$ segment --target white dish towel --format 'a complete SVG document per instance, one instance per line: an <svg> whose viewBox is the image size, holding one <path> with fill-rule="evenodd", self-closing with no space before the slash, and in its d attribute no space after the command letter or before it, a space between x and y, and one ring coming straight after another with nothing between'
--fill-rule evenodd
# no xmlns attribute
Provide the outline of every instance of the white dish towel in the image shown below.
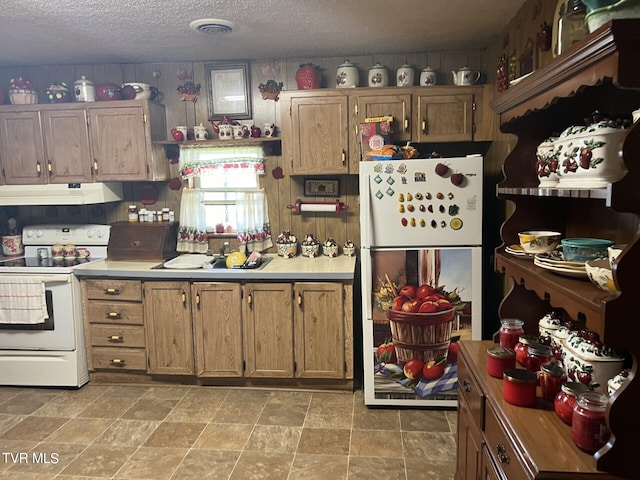
<svg viewBox="0 0 640 480"><path fill-rule="evenodd" d="M0 324L34 324L43 323L48 317L45 294L45 287L43 282L37 279L20 277L19 275L12 275L8 276L0 276Z"/></svg>

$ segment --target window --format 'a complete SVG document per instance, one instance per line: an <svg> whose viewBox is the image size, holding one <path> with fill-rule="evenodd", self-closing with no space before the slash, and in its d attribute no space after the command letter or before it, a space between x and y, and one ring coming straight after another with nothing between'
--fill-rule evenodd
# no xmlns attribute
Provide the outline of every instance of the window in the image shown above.
<svg viewBox="0 0 640 480"><path fill-rule="evenodd" d="M206 212L206 223L208 231L217 231L216 226L221 224L225 227L230 226L233 231L237 231L236 207L235 209L238 192L259 188L258 174L251 171L242 171L227 169L212 175L200 176L196 182L196 186L205 191L204 197L204 201Z"/></svg>

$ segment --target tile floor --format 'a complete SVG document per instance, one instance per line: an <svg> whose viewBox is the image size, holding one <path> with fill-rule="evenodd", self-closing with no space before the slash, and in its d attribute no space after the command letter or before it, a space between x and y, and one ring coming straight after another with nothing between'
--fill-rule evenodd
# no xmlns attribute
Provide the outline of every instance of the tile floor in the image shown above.
<svg viewBox="0 0 640 480"><path fill-rule="evenodd" d="M455 446L456 412L407 409L369 409L364 406L362 392L348 393L221 388L217 387L92 385L76 390L40 389L0 387L0 477L4 480L96 479L151 479L155 480L256 479L310 480L323 479L452 479L455 467Z"/></svg>

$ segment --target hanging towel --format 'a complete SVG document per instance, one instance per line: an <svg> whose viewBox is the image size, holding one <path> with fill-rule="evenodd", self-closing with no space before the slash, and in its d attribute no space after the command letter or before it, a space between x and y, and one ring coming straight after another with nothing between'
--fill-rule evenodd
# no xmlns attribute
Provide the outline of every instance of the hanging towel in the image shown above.
<svg viewBox="0 0 640 480"><path fill-rule="evenodd" d="M48 316L46 304L45 289L44 283L40 280L36 279L20 277L19 275L11 275L9 276L0 276L0 324L35 324L44 323Z"/></svg>

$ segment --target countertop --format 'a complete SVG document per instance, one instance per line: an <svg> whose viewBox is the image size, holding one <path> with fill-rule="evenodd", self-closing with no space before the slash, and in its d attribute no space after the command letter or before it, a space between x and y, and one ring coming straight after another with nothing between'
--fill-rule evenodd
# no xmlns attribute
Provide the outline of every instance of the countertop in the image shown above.
<svg viewBox="0 0 640 480"><path fill-rule="evenodd" d="M323 255L313 258L299 256L292 258L284 258L274 254L266 254L271 259L263 268L257 269L170 269L154 268L164 263L160 261L115 261L107 259L78 266L74 268L75 275L80 278L95 277L105 277L150 280L181 280L204 281L236 281L240 282L262 280L278 281L299 280L313 281L340 280L353 280L355 273L356 257L341 255L332 258Z"/></svg>

